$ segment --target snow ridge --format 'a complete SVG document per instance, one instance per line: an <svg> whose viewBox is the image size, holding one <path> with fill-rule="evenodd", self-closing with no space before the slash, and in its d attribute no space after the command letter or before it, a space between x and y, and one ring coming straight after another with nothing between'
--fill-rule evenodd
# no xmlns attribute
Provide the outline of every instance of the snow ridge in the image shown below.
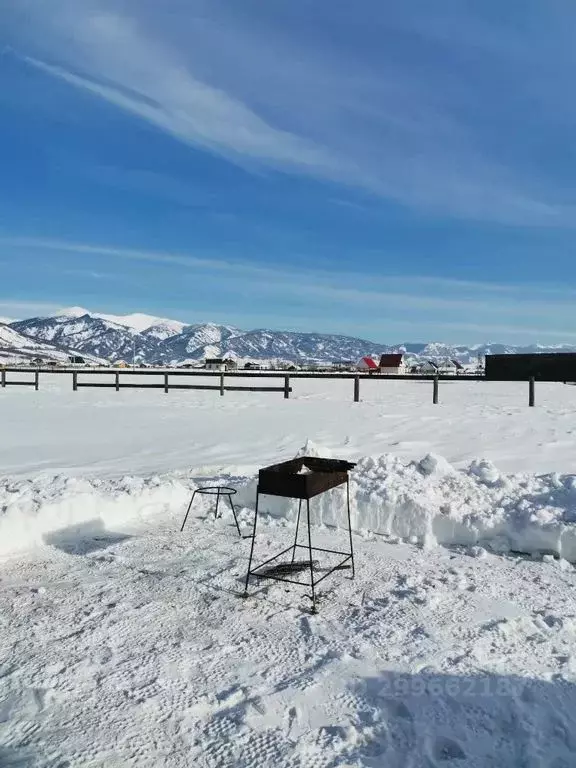
<svg viewBox="0 0 576 768"><path fill-rule="evenodd" d="M498 552L521 552L529 554L554 555L566 561L576 562L576 475L502 474L489 460L475 460L464 470L457 470L441 457L429 453L418 461L404 463L393 454L361 458L351 476L353 529L366 535L376 534L405 540L428 548L438 545L459 545ZM185 505L195 487L194 474L168 473L162 476L126 477L116 480L40 476L32 480L3 479L0 483L0 552L5 555L44 543L51 532L96 522L103 528L121 529L157 515L177 514ZM335 492L318 497L313 508L313 524L341 528L348 527L343 495ZM245 510L242 516L247 522L252 518L257 478L238 476L238 504ZM296 501L269 497L262 500L262 510L277 518L294 519L297 511ZM309 444L298 453L327 455L325 449Z"/></svg>
<svg viewBox="0 0 576 768"><path fill-rule="evenodd" d="M522 347L491 343L470 346L445 344L440 342L387 344L336 334L306 333L260 329L247 331L231 326L208 323L187 325L181 322L138 313L123 316L94 313L79 306L62 310L53 317L38 317L17 321L9 325L16 331L39 342L47 342L68 349L72 348L83 354L115 361L123 359L152 364L173 365L188 361L199 361L208 356L219 356L253 360L330 363L336 361L356 361L364 356L400 351L404 352L409 362L455 359L467 365L474 365L486 354L557 351L576 351L576 346L566 345L545 346L533 345Z"/></svg>

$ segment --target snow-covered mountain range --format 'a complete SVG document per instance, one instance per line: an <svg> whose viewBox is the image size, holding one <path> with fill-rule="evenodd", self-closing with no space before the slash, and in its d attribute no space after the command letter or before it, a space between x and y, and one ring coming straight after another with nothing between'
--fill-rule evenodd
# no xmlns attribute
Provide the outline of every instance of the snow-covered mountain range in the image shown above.
<svg viewBox="0 0 576 768"><path fill-rule="evenodd" d="M71 348L65 349L27 336L6 324L0 323L0 364L28 363L36 360L51 361L62 363L69 362L69 355L81 355L78 350ZM97 364L103 361L92 355L83 355L88 362Z"/></svg>
<svg viewBox="0 0 576 768"><path fill-rule="evenodd" d="M412 360L455 358L466 364L472 364L486 354L501 353L559 351L576 351L576 346L562 345L546 347L535 345L522 347L500 344L487 344L470 346L435 343L418 343L385 344L341 335L276 331L261 329L246 331L230 326L216 325L211 323L190 325L181 322L138 313L118 316L92 312L79 307L72 307L49 317L36 317L0 325L0 360L19 353L22 358L41 357L45 359L63 360L69 352L93 359L115 361L122 360L171 365L202 360L206 357L232 357L247 360L266 360L328 363L336 361L356 361L367 354L377 356L385 352L404 351Z"/></svg>

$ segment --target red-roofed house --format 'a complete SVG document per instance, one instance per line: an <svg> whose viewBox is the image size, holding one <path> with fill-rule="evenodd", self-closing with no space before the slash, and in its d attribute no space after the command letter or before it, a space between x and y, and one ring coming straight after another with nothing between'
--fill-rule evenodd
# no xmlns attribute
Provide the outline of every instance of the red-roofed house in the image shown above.
<svg viewBox="0 0 576 768"><path fill-rule="evenodd" d="M371 374L373 373L377 373L379 369L377 363L373 358L367 356L360 359L357 367L359 371L367 372Z"/></svg>
<svg viewBox="0 0 576 768"><path fill-rule="evenodd" d="M403 360L403 353L394 353L392 354L383 354L380 359L379 368L380 373L385 374L394 374L396 375L405 373L405 364Z"/></svg>

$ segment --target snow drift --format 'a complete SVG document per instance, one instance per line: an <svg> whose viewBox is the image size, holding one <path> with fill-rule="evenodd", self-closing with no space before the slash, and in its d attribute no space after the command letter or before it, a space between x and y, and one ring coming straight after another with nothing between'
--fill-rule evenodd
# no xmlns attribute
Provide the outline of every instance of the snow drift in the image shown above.
<svg viewBox="0 0 576 768"><path fill-rule="evenodd" d="M361 458L351 476L352 524L355 531L405 539L427 547L439 544L489 548L494 551L551 554L576 563L576 475L501 474L493 464L485 460L475 460L464 470L457 470L441 457L430 455L406 464L392 454ZM0 483L0 553L5 555L47 542L51 533L90 526L95 530L119 531L156 520L177 522L184 511L196 483L193 472L189 475L174 473L146 478L126 477L116 480L46 477L23 481L6 479ZM311 500L311 514L314 525L346 527L345 492L340 488ZM237 501L245 510L241 516L245 522L250 521L255 499L256 477L239 477L233 481L238 490ZM261 509L275 518L294 519L297 512L297 501L263 496ZM326 451L308 443L300 453L328 455ZM232 482L228 477L210 479L210 484ZM208 503L199 499L195 512L201 512Z"/></svg>
<svg viewBox="0 0 576 768"><path fill-rule="evenodd" d="M392 454L361 458L351 476L351 508L352 526L355 531L396 537L426 546L438 544L451 545L484 546L499 552L513 551L531 554L554 554L572 562L576 561L576 476L554 474L540 475L526 474L504 475L488 460L474 460L466 470L457 470L441 457L430 454L419 461L405 463ZM311 516L314 524L341 527L347 526L345 491L336 489L311 501ZM267 497L260 506L271 515L292 518L297 515L297 502ZM248 503L255 493L256 485L254 481L239 494L243 502Z"/></svg>

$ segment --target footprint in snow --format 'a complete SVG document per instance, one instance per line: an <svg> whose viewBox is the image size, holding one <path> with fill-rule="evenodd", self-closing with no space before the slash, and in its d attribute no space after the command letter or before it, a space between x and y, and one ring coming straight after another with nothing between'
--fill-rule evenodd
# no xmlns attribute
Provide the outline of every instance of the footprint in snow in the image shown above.
<svg viewBox="0 0 576 768"><path fill-rule="evenodd" d="M466 759L466 754L458 742L446 737L441 737L435 740L433 747L433 755L436 760L443 761L461 760Z"/></svg>

